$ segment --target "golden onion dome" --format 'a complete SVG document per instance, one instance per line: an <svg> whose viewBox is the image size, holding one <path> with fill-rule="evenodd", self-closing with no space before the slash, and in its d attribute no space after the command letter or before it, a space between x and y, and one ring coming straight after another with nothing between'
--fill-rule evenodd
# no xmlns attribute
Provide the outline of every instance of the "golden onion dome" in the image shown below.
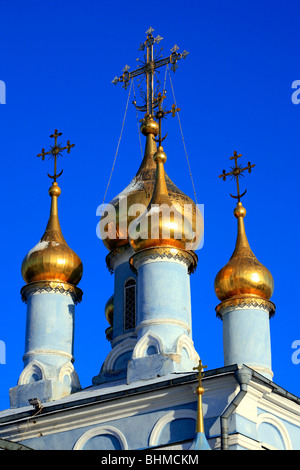
<svg viewBox="0 0 300 470"><path fill-rule="evenodd" d="M156 177L156 166L153 157L157 149L154 138L158 133L158 123L150 117L142 122L141 131L146 137L146 141L144 157L137 173L128 186L109 203L115 210L115 218L113 212L111 219L109 214L105 213L102 217L103 223L105 218L104 228L106 238L102 240L104 244L109 251L113 251L121 247L129 244L128 226L141 214L138 212L131 213L129 209L135 204L140 204L147 208L153 194ZM178 211L185 214L192 224L194 231L197 230L196 220L197 208L193 200L181 191L165 173L165 180L170 200L176 207ZM127 210L123 211L119 200L126 197Z"/></svg>
<svg viewBox="0 0 300 470"><path fill-rule="evenodd" d="M105 308L105 315L106 319L110 326L113 326L113 322L114 304L114 295L112 295L108 300L106 303Z"/></svg>
<svg viewBox="0 0 300 470"><path fill-rule="evenodd" d="M42 281L55 281L68 283L76 286L81 279L83 271L82 262L78 256L67 244L62 234L58 216L57 199L62 192L55 181L49 189L49 194L51 197L51 204L50 215L45 232L38 244L26 255L23 261L21 270L23 278L27 283Z"/></svg>
<svg viewBox="0 0 300 470"><path fill-rule="evenodd" d="M215 279L214 287L216 294L220 301L224 301L229 299L241 297L253 297L268 300L271 298L274 288L274 283L273 278L269 270L259 262L251 250L245 233L244 218L247 210L243 207L241 202L238 202L234 212L236 218L238 223L238 231L235 249L228 263L220 270Z"/></svg>
<svg viewBox="0 0 300 470"><path fill-rule="evenodd" d="M184 220L181 212L177 211L169 196L165 178L164 165L167 158L162 146L159 146L153 158L157 168L155 185L152 197L146 211L135 220L131 225L129 229L130 241L131 246L135 252L150 248L165 246L186 250L195 238L192 225L188 220Z"/></svg>

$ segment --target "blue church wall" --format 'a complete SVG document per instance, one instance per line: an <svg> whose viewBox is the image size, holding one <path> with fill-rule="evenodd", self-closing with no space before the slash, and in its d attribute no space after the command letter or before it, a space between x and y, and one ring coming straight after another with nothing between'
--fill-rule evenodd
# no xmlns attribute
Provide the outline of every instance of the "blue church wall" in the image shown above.
<svg viewBox="0 0 300 470"><path fill-rule="evenodd" d="M58 293L36 293L28 297L26 329L26 333L25 354L31 351L40 351L55 350L64 352L73 356L74 326L74 321L75 307L71 296ZM54 355L47 355L47 362L56 364L58 358ZM25 366L29 363L33 356L25 358ZM35 354L34 357L38 358L40 354ZM63 361L67 360L64 357Z"/></svg>
<svg viewBox="0 0 300 470"><path fill-rule="evenodd" d="M176 407L171 407L160 410L133 416L126 418L103 422L94 426L90 426L84 427L49 435L39 436L35 438L22 441L22 443L34 449L39 450L55 449L60 450L72 450L72 448L106 450L122 450L120 449L132 450L145 449L154 446L166 445L172 443L188 440L193 440L195 436L196 414L196 402L187 405L183 405ZM81 418L77 415L78 424ZM151 409L150 401L149 405Z"/></svg>
<svg viewBox="0 0 300 470"><path fill-rule="evenodd" d="M163 261L148 262L141 265L138 269L138 323L148 318L159 319L168 318L177 319L185 322L190 325L191 320L190 282L186 265L179 263L165 260Z"/></svg>
<svg viewBox="0 0 300 470"><path fill-rule="evenodd" d="M287 449L300 450L300 429L299 425L295 424L284 419L280 418L273 414L268 412L268 413L263 409L258 409L258 416L261 422L258 427L258 434L260 441L280 449Z"/></svg>
<svg viewBox="0 0 300 470"><path fill-rule="evenodd" d="M232 364L246 364L250 366L256 366L263 367L271 371L271 351L270 338L269 315L267 311L258 309L242 309L234 308L222 315L223 325L223 336L224 362L225 366ZM273 378L266 373L263 374L269 378Z"/></svg>

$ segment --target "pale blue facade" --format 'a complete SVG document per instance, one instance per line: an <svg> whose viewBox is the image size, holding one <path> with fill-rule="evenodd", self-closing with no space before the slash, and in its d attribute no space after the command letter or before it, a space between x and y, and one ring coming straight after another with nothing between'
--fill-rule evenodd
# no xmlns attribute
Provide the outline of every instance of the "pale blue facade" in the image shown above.
<svg viewBox="0 0 300 470"><path fill-rule="evenodd" d="M232 308L225 309L222 313L223 333L224 365L238 364L240 365L245 364L253 368L258 371L263 375L270 379L273 377L272 369L271 356L270 321L268 311L261 308Z"/></svg>
<svg viewBox="0 0 300 470"><path fill-rule="evenodd" d="M43 403L53 399L58 399L80 389L80 383L76 372L73 366L74 358L73 354L75 311L75 295L63 289L61 293L49 285L41 288L39 284L33 284L27 288L26 300L27 308L24 362L24 368L19 378L17 386L10 389L11 408L27 406L30 399L37 398Z"/></svg>

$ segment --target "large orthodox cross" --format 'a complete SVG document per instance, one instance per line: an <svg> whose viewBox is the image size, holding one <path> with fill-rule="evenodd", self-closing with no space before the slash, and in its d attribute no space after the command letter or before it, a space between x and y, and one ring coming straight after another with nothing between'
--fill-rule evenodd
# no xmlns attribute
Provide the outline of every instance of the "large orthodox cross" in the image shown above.
<svg viewBox="0 0 300 470"><path fill-rule="evenodd" d="M50 138L54 138L54 145L49 148L51 149L47 152L46 153L44 148L43 148L41 153L36 156L41 157L42 157L42 160L45 160L45 156L48 155L54 159L54 175L51 175L48 173L49 178L53 179L56 183L56 179L62 175L63 171L63 169L58 175L57 172L57 158L58 156L62 156L62 151L66 149L69 154L71 149L71 148L75 146L75 144L70 144L69 140L67 141L67 145L64 147L57 143L57 139L62 135L62 133L58 133L57 128L54 132L54 134L50 135Z"/></svg>
<svg viewBox="0 0 300 470"><path fill-rule="evenodd" d="M235 166L231 167L232 171L227 173L224 169L221 175L219 175L219 178L221 178L225 181L227 176L231 176L232 178L230 179L236 178L237 190L237 195L235 196L231 194L230 195L231 197L236 198L240 202L241 197L242 197L246 194L247 188L241 195L240 193L239 182L239 178L243 176L244 178L243 172L247 170L250 174L252 170L252 169L255 165L248 162L248 165L242 169L242 165L238 165L236 160L242 156L240 153L239 156L235 150L234 153L232 157L230 157L230 160L234 160L235 162Z"/></svg>
<svg viewBox="0 0 300 470"><path fill-rule="evenodd" d="M147 90L146 97L146 107L136 107L141 111L146 111L148 115L153 115L153 111L155 98L154 93L154 77L156 69L168 64L172 64L171 69L175 72L178 66L177 61L187 56L188 52L184 50L182 53L178 53L179 48L176 44L171 50L171 55L162 59L155 59L153 47L155 43L159 43L163 38L158 35L155 39L152 34L154 30L150 27L146 33L147 37L145 42L140 44L139 50L147 50L146 52L145 61L142 66L131 72L128 71L130 67L126 65L121 76L113 79L112 83L116 84L123 81L125 90L127 88L131 79L144 74L146 75L146 86Z"/></svg>

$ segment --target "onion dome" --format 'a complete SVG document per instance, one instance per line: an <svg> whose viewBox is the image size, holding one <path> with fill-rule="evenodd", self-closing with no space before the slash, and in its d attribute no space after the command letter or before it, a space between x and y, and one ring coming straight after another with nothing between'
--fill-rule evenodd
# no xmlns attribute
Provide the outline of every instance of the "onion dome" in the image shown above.
<svg viewBox="0 0 300 470"><path fill-rule="evenodd" d="M146 142L144 156L143 160L137 173L128 186L109 203L115 208L115 213L110 218L110 213L102 215L102 222L105 218L105 222L104 229L106 237L103 242L107 249L111 252L119 248L129 244L128 226L141 214L137 213L130 213L129 209L135 204L141 204L147 208L152 196L155 184L156 176L156 165L153 159L154 154L157 150L156 144L154 139L158 134L159 125L151 116L144 120L141 126L141 131L146 137ZM189 218L195 232L196 230L196 221L197 207L193 200L186 195L173 183L169 177L165 173L165 182L170 200L176 207L178 211L185 214L185 217ZM126 197L127 210L122 210L120 201Z"/></svg>
<svg viewBox="0 0 300 470"><path fill-rule="evenodd" d="M235 298L248 297L258 298L266 300L270 299L272 295L274 287L274 283L273 278L269 270L259 262L251 250L245 233L244 218L247 210L243 207L241 202L238 202L234 212L236 218L238 223L238 231L235 249L229 261L219 272L216 277L214 286L216 294L220 301L224 301Z"/></svg>
<svg viewBox="0 0 300 470"><path fill-rule="evenodd" d="M108 300L106 303L105 308L105 315L106 319L110 326L113 326L113 322L114 304L114 295L112 295Z"/></svg>
<svg viewBox="0 0 300 470"><path fill-rule="evenodd" d="M162 146L160 144L153 158L157 168L155 185L152 197L146 211L135 220L131 225L129 229L130 241L131 246L135 252L150 248L165 246L186 250L188 245L192 243L195 237L192 225L188 219L184 221L182 213L177 210L173 204L169 196L165 177L164 164L167 158Z"/></svg>
<svg viewBox="0 0 300 470"><path fill-rule="evenodd" d="M51 197L51 204L50 215L45 232L38 244L26 255L23 261L21 270L23 278L27 284L40 281L55 281L68 283L76 286L81 279L83 271L82 262L78 256L67 244L62 234L58 216L57 199L62 192L55 181L49 189L49 194Z"/></svg>

